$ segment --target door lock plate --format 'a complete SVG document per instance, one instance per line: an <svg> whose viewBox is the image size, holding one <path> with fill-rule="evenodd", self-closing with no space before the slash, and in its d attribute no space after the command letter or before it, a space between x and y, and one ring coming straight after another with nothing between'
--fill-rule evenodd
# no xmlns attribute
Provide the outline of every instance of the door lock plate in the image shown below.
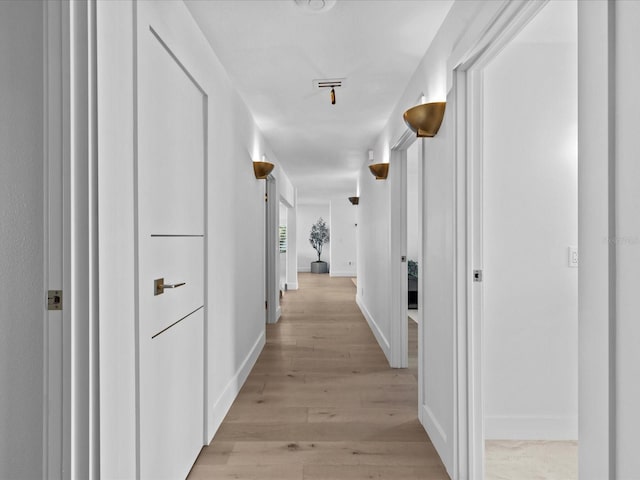
<svg viewBox="0 0 640 480"><path fill-rule="evenodd" d="M47 307L48 310L62 310L62 290L48 290Z"/></svg>

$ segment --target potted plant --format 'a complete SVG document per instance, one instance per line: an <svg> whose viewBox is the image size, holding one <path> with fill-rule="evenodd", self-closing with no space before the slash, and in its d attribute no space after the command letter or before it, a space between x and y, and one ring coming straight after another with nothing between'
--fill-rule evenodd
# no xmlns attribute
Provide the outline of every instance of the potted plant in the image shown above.
<svg viewBox="0 0 640 480"><path fill-rule="evenodd" d="M329 242L330 237L329 234L329 230L321 216L316 223L312 226L309 239L310 243L316 251L318 256L318 260L311 263L311 273L328 273L328 267L327 263L321 260L321 256L323 245Z"/></svg>

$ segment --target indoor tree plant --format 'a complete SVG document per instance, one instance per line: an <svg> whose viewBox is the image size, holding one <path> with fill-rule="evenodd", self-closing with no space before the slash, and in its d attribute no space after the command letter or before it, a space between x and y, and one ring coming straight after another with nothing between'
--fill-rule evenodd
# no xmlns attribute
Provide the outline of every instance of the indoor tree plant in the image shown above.
<svg viewBox="0 0 640 480"><path fill-rule="evenodd" d="M328 267L327 263L321 260L321 256L323 245L329 242L330 237L329 234L329 230L321 216L316 223L312 226L309 239L310 243L316 251L318 256L318 260L311 263L311 273L328 273Z"/></svg>

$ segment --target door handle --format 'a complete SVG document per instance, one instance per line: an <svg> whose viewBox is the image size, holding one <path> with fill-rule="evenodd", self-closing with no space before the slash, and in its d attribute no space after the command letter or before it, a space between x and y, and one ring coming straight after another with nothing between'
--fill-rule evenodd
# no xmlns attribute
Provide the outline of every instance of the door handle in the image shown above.
<svg viewBox="0 0 640 480"><path fill-rule="evenodd" d="M154 279L154 296L156 296L164 293L164 289L174 289L185 285L187 282L183 282L172 284L164 284L164 278Z"/></svg>

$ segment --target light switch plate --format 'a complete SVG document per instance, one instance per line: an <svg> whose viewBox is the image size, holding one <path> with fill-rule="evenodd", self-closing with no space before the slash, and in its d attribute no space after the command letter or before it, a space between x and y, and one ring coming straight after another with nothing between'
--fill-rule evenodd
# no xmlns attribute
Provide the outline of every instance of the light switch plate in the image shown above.
<svg viewBox="0 0 640 480"><path fill-rule="evenodd" d="M573 267L575 268L579 266L578 247L576 246L569 246L568 249L568 265L569 267Z"/></svg>

